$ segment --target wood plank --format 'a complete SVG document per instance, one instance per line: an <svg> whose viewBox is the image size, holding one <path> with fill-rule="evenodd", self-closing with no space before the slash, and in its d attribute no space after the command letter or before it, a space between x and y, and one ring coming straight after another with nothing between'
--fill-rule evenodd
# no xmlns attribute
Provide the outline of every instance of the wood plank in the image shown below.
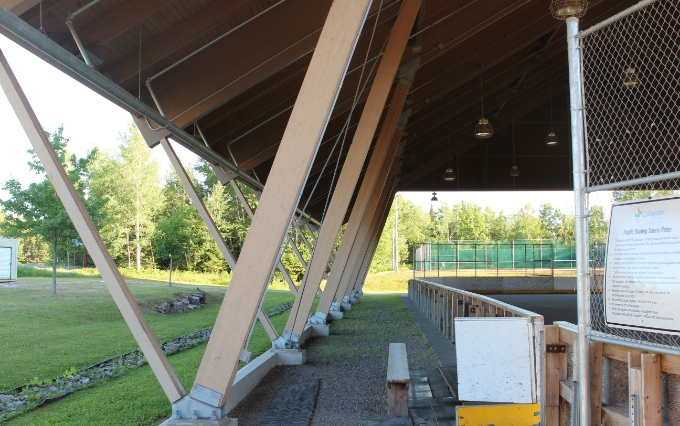
<svg viewBox="0 0 680 426"><path fill-rule="evenodd" d="M642 426L662 426L662 412L663 408L662 387L661 364L661 357L657 354L641 354L641 388Z"/></svg>
<svg viewBox="0 0 680 426"><path fill-rule="evenodd" d="M559 406L560 380L560 372L559 353L546 353L545 376L545 407L552 407ZM559 344L559 326L549 325L544 327L545 345Z"/></svg>
<svg viewBox="0 0 680 426"><path fill-rule="evenodd" d="M569 385L567 381L560 381L559 385L560 389L560 396L564 399L571 404L573 404L573 400L574 392L573 388ZM571 382L575 384L576 386L576 382Z"/></svg>
<svg viewBox="0 0 680 426"><path fill-rule="evenodd" d="M259 303L268 285L271 272L275 266L281 244L288 230L299 199L299 195L325 129L345 72L365 19L371 0L345 0L332 5L279 150L271 170L257 210L242 249L237 267L232 277L229 290L223 301L192 390L192 397L200 397L201 390L209 389L220 396L208 402L218 407L226 403L238 368L240 354L249 334L250 327L259 307Z"/></svg>
<svg viewBox="0 0 680 426"><path fill-rule="evenodd" d="M146 0L141 2L132 0L127 2L111 11L100 18L78 29L78 34L88 48L100 46L139 23L174 1L175 0ZM73 21L77 24L77 18Z"/></svg>
<svg viewBox="0 0 680 426"><path fill-rule="evenodd" d="M599 342L590 342L590 377L591 399L591 421L593 425L597 425L601 424L602 416L601 410L602 406L603 382L603 362L602 358L603 344Z"/></svg>
<svg viewBox="0 0 680 426"><path fill-rule="evenodd" d="M389 343L388 358L387 383L410 383L410 377L408 364L406 347L404 343Z"/></svg>
<svg viewBox="0 0 680 426"><path fill-rule="evenodd" d="M613 407L602 406L602 426L631 426L629 418L627 414L621 410Z"/></svg>
<svg viewBox="0 0 680 426"><path fill-rule="evenodd" d="M329 214L325 217L309 267L300 287L301 296L296 298L285 329L299 335L303 331L306 320L312 306L327 261L334 246L372 141L404 51L409 34L421 3L421 0L407 0L402 3L402 7L389 38L375 78L374 83L365 106L358 126L327 210ZM347 260L340 261L341 254L339 252L334 263L335 272L330 275L331 280L326 284L323 298L330 293L330 297L334 296L339 282L337 265L342 264ZM329 309L333 300L327 301L322 305ZM367 189L361 198L366 199L371 195ZM379 170L381 165L377 164L372 167ZM364 200L357 200L360 205ZM390 143L389 138L384 143Z"/></svg>
<svg viewBox="0 0 680 426"><path fill-rule="evenodd" d="M140 347L167 397L172 403L185 396L185 392L136 301L126 284L76 190L45 134L43 128L24 94L3 53L0 50L0 83L25 132L67 212L90 256L97 267L106 285L135 339Z"/></svg>
<svg viewBox="0 0 680 426"><path fill-rule="evenodd" d="M240 10L251 4L253 0L236 0L227 2L215 2L191 17L187 18L151 40L144 40L142 48L143 52L142 63L143 71L152 66L157 62L196 39L203 34L221 24L228 25L227 20ZM137 75L139 66L139 56L136 50L110 64L103 64L102 72L110 72L113 81L119 84L132 77Z"/></svg>
<svg viewBox="0 0 680 426"><path fill-rule="evenodd" d="M628 352L630 349L617 345L605 344L603 350L603 356L609 358L624 362L628 362ZM661 354L661 367L662 371L671 374L680 375L680 357L666 354ZM643 353L651 353L646 351Z"/></svg>

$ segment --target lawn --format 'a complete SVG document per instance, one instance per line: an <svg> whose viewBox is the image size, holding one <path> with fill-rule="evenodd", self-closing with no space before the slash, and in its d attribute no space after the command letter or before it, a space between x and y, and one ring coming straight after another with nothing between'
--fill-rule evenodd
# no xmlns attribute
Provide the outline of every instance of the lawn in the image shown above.
<svg viewBox="0 0 680 426"><path fill-rule="evenodd" d="M138 347L101 279L95 278L59 278L57 285L57 295L51 295L51 280L43 278L21 278L16 286L0 286L0 351L2 358L0 365L0 392L26 383L35 377L44 380L59 376L72 367L78 370L112 357L138 349ZM162 315L155 312L154 306L163 300L178 299L177 293L187 293L196 290L196 285L175 284L171 287L162 282L143 280L127 279L128 285L141 307L151 327L160 342L199 330L212 327L226 290L224 286L199 285L200 289L205 292L209 303L200 309L181 314ZM255 355L267 349L271 344L258 322L250 347ZM293 295L288 292L269 292L263 306L266 310L293 300ZM284 314L271 319L281 330L285 324Z"/></svg>

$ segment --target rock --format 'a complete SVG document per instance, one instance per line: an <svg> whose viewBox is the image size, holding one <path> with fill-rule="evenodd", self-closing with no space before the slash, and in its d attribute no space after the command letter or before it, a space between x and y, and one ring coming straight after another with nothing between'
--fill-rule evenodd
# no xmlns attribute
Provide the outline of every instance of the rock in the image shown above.
<svg viewBox="0 0 680 426"><path fill-rule="evenodd" d="M11 402L13 399L14 398L10 395L0 395L0 402L7 403Z"/></svg>
<svg viewBox="0 0 680 426"><path fill-rule="evenodd" d="M181 302L184 304L188 304L186 305L190 304L189 298L187 297L185 297L181 299Z"/></svg>
<svg viewBox="0 0 680 426"><path fill-rule="evenodd" d="M192 304L190 304L186 307L190 310L193 310L200 309L200 305Z"/></svg>
<svg viewBox="0 0 680 426"><path fill-rule="evenodd" d="M199 300L200 304L206 304L205 294L199 291L192 293L192 296L197 297Z"/></svg>
<svg viewBox="0 0 680 426"><path fill-rule="evenodd" d="M88 377L84 377L81 381L82 384L87 384L91 381L90 380Z"/></svg>
<svg viewBox="0 0 680 426"><path fill-rule="evenodd" d="M170 312L171 307L169 303L167 302L163 302L163 303L156 307L156 311L160 313L166 314Z"/></svg>
<svg viewBox="0 0 680 426"><path fill-rule="evenodd" d="M193 295L189 295L189 298L190 304L195 305L200 305L200 298L192 294Z"/></svg>
<svg viewBox="0 0 680 426"><path fill-rule="evenodd" d="M175 343L170 347L170 351L173 352L175 352L179 350L180 349L180 345L179 343Z"/></svg>
<svg viewBox="0 0 680 426"><path fill-rule="evenodd" d="M184 304L181 302L174 302L172 306L172 312L175 313L180 313L184 312Z"/></svg>

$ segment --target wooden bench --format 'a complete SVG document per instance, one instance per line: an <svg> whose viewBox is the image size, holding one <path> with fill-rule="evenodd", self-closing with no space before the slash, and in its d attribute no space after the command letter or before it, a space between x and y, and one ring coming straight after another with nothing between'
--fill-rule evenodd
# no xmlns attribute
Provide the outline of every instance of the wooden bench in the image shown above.
<svg viewBox="0 0 680 426"><path fill-rule="evenodd" d="M406 347L404 343L390 343L389 351L387 377L388 389L388 417L408 417L408 391L410 379L407 358Z"/></svg>

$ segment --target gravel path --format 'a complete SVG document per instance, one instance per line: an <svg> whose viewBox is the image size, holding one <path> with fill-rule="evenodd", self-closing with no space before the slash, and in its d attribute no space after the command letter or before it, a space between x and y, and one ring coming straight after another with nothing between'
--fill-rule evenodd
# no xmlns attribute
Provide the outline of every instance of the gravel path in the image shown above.
<svg viewBox="0 0 680 426"><path fill-rule="evenodd" d="M365 294L354 308L345 314L345 319L331 324L331 335L327 337L310 339L305 346L307 353L307 364L300 366L281 366L271 371L244 401L230 413L230 417L237 418L240 426L259 425L260 420L281 387L317 378L321 379L321 385L311 425L358 425L361 419L382 418L387 417L387 394L386 381L388 349L390 342L402 342L406 344L410 370L423 370L437 367L437 358L410 314L399 295L375 296Z"/></svg>

